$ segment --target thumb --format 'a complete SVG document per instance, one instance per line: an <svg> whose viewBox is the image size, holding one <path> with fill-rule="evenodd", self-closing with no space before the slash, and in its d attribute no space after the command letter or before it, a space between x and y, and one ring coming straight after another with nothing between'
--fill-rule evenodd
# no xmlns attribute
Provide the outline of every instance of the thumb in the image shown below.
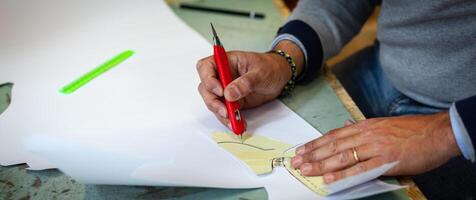
<svg viewBox="0 0 476 200"><path fill-rule="evenodd" d="M259 76L258 75L255 71L248 71L250 72L244 74L233 81L225 88L224 92L224 96L226 100L234 102L239 100L245 97L251 93L253 91Z"/></svg>

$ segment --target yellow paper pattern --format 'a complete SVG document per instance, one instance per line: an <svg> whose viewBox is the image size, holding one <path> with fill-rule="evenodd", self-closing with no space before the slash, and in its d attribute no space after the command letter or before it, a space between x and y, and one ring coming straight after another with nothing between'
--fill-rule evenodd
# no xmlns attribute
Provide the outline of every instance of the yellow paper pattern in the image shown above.
<svg viewBox="0 0 476 200"><path fill-rule="evenodd" d="M292 148L292 145L284 143L274 140L260 136L256 136L248 137L244 136L243 143L236 136L231 133L229 134L222 132L216 132L212 134L214 140L223 148L237 157L244 162L258 175L260 175L272 172L272 159L278 157L282 157L285 150Z"/></svg>
<svg viewBox="0 0 476 200"><path fill-rule="evenodd" d="M290 160L295 155L294 150L286 151L294 147L290 144L265 137L253 135L245 135L242 142L238 137L231 133L219 132L215 132L211 135L218 145L241 160L258 175L271 173L274 167L285 167L289 172L289 173L314 192L323 196L328 195L329 191L325 187L322 176L308 177L304 176L297 170L291 167Z"/></svg>
<svg viewBox="0 0 476 200"><path fill-rule="evenodd" d="M302 183L305 185L314 192L320 195L325 196L329 194L329 190L326 189L324 181L322 176L304 176L297 170L292 167L291 166L290 161L291 159L289 157L285 159L285 161L284 165L288 171Z"/></svg>

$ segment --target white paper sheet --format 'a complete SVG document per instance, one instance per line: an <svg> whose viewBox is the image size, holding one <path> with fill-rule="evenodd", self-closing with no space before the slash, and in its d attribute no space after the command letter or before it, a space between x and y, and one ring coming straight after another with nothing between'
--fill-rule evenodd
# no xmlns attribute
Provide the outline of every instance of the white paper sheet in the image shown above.
<svg viewBox="0 0 476 200"><path fill-rule="evenodd" d="M398 162L394 162L392 163L388 163L367 171L363 173L350 177L345 178L341 180L335 182L329 185L327 185L327 188L330 192L331 195L349 188L349 186L355 186L377 178L398 164Z"/></svg>
<svg viewBox="0 0 476 200"><path fill-rule="evenodd" d="M32 170L58 168L84 183L106 184L188 186L234 188L266 187L271 199L299 197L303 199L318 198L315 194L283 172L274 173L268 177L255 177L237 160L230 156L213 143L208 134L213 131L225 129L206 109L196 89L199 81L195 68L196 60L211 54L212 48L204 39L180 21L161 0L101 0L62 1L57 0L29 1L25 0L0 0L0 82L13 82L12 104L0 117L0 165L27 163ZM275 101L257 109L246 113L250 132L274 138L292 144L299 144L319 136L318 132L280 102ZM136 54L121 64L70 95L59 94L59 89L119 53L128 49L134 50ZM368 184L376 188L377 182ZM386 191L381 189L373 192Z"/></svg>

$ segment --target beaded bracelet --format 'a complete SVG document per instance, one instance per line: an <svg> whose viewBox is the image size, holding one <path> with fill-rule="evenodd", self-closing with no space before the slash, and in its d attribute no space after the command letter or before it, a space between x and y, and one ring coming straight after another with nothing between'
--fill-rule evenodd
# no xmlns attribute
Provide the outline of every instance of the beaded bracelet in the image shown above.
<svg viewBox="0 0 476 200"><path fill-rule="evenodd" d="M286 59L291 68L292 74L291 79L287 82L282 91L280 95L280 97L285 97L290 95L292 91L295 87L295 82L297 75L297 68L295 63L291 56L285 52L281 50L272 50L271 52L279 55Z"/></svg>

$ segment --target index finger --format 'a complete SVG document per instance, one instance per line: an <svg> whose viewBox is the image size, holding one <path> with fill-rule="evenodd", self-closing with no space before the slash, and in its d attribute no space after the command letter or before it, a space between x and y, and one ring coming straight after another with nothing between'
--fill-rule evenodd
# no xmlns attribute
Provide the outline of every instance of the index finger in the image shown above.
<svg viewBox="0 0 476 200"><path fill-rule="evenodd" d="M204 83L206 89L211 92L218 96L223 96L223 89L217 77L217 67L215 62L213 56L209 56L198 61L197 66L197 70L202 83Z"/></svg>
<svg viewBox="0 0 476 200"><path fill-rule="evenodd" d="M329 131L328 133L321 137L313 140L301 146L296 149L296 154L299 155L303 155L316 149L320 147L330 143L338 139L339 139L353 135L362 131L362 129L358 128L354 125L349 125L351 126L347 126Z"/></svg>
<svg viewBox="0 0 476 200"><path fill-rule="evenodd" d="M216 74L217 68L216 64L213 57L214 56L209 56L198 61L196 67L199 74L199 76L202 82L210 78L216 79L217 77L217 72Z"/></svg>

